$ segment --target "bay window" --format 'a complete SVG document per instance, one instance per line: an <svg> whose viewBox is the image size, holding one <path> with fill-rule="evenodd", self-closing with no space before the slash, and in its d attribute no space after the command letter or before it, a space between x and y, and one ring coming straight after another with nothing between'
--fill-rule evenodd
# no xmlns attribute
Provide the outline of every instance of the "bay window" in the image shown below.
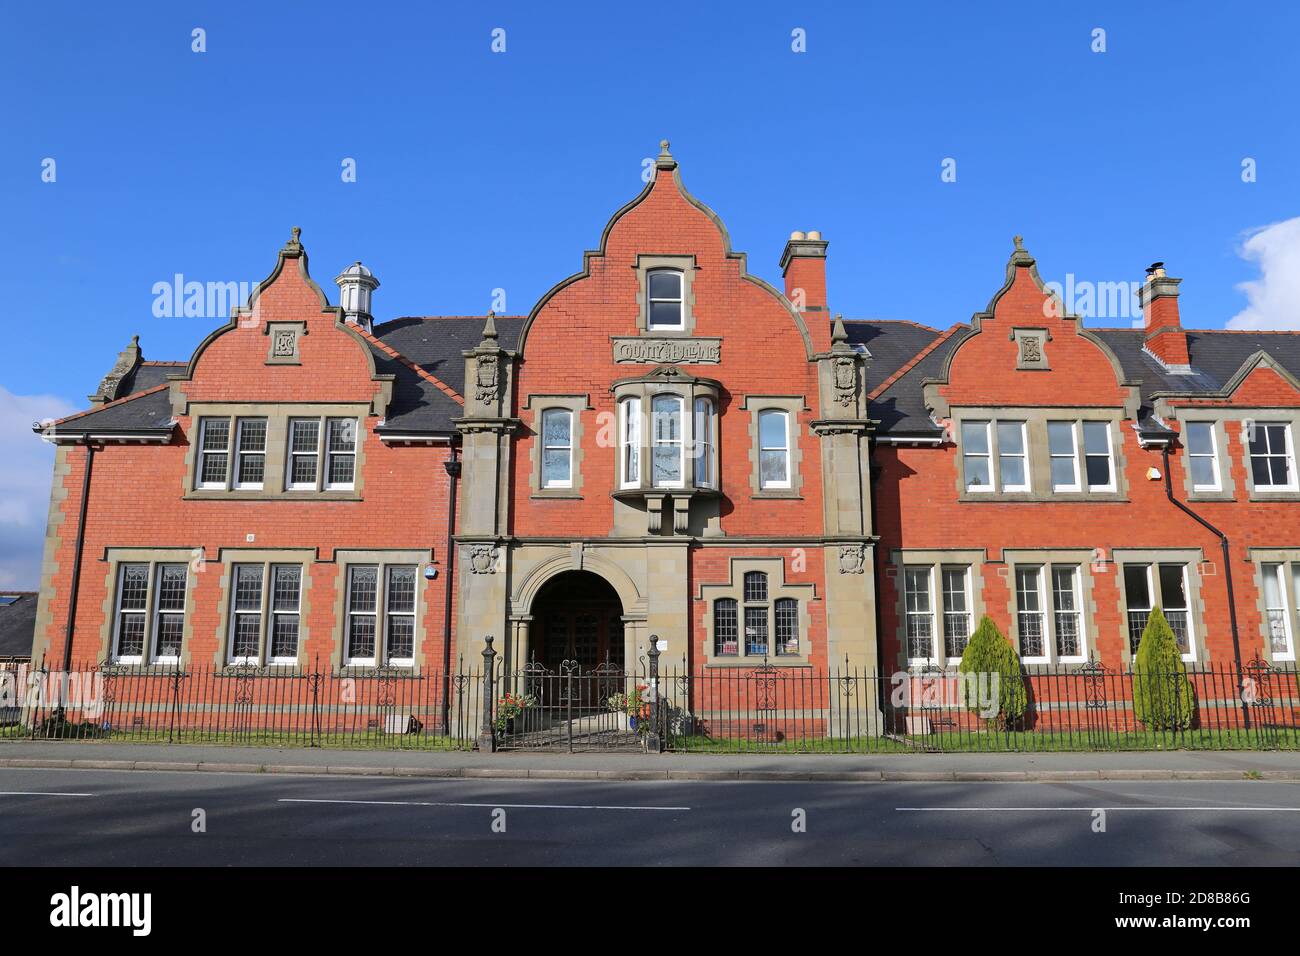
<svg viewBox="0 0 1300 956"><path fill-rule="evenodd" d="M709 488L716 487L716 440L714 432L714 414L712 401L706 397L695 398L693 430L694 472L695 484L700 487Z"/></svg>
<svg viewBox="0 0 1300 956"><path fill-rule="evenodd" d="M660 394L653 397L651 404L651 458L652 484L656 487L682 487L684 467L683 457L682 400L681 396Z"/></svg>
<svg viewBox="0 0 1300 956"><path fill-rule="evenodd" d="M624 398L619 404L620 429L620 488L638 487L640 481L641 441L641 402L639 398Z"/></svg>

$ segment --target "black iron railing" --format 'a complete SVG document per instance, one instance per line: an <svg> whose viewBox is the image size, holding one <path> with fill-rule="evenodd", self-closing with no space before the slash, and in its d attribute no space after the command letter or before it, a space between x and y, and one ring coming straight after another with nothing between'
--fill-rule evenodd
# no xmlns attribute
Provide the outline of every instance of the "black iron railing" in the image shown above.
<svg viewBox="0 0 1300 956"><path fill-rule="evenodd" d="M640 750L715 753L827 753L1202 749L1300 749L1300 678L1294 664L1189 665L1182 671L1143 673L1089 664L1024 667L1018 675L974 675L922 669L885 673L850 666L816 667L775 662L705 667L662 663L654 649L627 668L608 662L589 668L568 660L553 669L534 663L508 671L489 644L481 666L458 665L450 675L399 668L142 666L96 663L63 673L41 665L0 673L0 737L422 749Z"/></svg>

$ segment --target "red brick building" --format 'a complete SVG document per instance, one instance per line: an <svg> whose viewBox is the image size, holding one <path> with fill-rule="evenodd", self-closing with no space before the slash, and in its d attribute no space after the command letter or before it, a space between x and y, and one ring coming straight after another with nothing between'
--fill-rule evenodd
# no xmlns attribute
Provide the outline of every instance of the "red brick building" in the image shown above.
<svg viewBox="0 0 1300 956"><path fill-rule="evenodd" d="M632 665L656 639L664 660L697 671L747 670L766 662L789 668L945 666L955 661L980 614L992 615L1033 668L1099 659L1123 667L1150 608L1163 606L1193 662L1294 661L1300 565L1295 429L1300 425L1300 336L1184 330L1178 319L1178 281L1153 266L1142 291L1146 328L1088 329L1046 290L1018 238L1001 287L971 322L940 331L905 322L834 320L827 301L826 243L818 233L793 233L782 257L783 291L750 274L718 217L686 191L666 143L647 187L613 216L580 270L547 292L527 316L410 317L375 323L370 303L377 281L359 262L337 278L343 302L336 308L310 277L297 231L252 299L181 362L145 361L133 340L82 412L41 429L58 446L34 656L61 656L70 635L74 661L355 670L394 667L436 676L493 638L507 665Z"/></svg>

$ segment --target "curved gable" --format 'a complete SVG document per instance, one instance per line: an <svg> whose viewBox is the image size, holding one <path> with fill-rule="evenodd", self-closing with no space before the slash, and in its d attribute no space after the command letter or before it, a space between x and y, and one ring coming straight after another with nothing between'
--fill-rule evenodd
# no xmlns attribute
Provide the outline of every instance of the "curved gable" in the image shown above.
<svg viewBox="0 0 1300 956"><path fill-rule="evenodd" d="M1140 402L1136 383L1128 380L1116 354L1098 336L1083 328L1079 316L1067 314L1060 299L1041 281L1034 258L1024 249L1020 237L1015 238L1015 249L1008 262L1005 282L949 351L940 376L925 383L926 403L937 415L946 416L951 406L1024 406L1087 405L1124 408L1127 417L1136 417Z"/></svg>
<svg viewBox="0 0 1300 956"><path fill-rule="evenodd" d="M295 227L291 240L279 251L274 271L255 288L247 305L233 309L230 320L204 338L180 373L170 376L172 408L182 415L190 402L223 401L243 402L297 400L366 401L374 414L382 415L391 391L393 375L378 374L373 352L361 332L344 322L342 310L331 306L323 290L309 275L307 253L299 240L300 230ZM277 346L277 332L285 335Z"/></svg>
<svg viewBox="0 0 1300 956"><path fill-rule="evenodd" d="M519 337L518 352L526 357L528 340L533 327L546 312L566 310L575 287L587 280L608 275L610 268L631 260L634 267L636 255L678 255L695 257L697 270L704 263L724 265L739 279L766 293L771 302L766 308L780 308L804 342L805 358L813 355L812 340L802 316L782 293L765 281L748 273L746 253L733 251L729 234L720 217L683 187L679 167L664 141L655 165L655 174L639 194L615 212L603 229L598 249L583 252L583 269L557 283L540 298L527 317Z"/></svg>

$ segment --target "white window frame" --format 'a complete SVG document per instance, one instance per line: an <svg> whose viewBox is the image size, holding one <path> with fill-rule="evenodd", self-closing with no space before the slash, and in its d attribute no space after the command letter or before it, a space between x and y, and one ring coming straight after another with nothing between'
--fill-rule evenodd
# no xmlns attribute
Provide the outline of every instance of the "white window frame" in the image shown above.
<svg viewBox="0 0 1300 956"><path fill-rule="evenodd" d="M302 643L302 592L306 570L301 564L285 563L276 563L269 566L269 588L266 600L267 618L262 644L265 657L271 665L297 665ZM297 618L297 635L295 643L295 653L292 657L281 655L273 655L276 621L279 616L293 616ZM276 579L280 569L293 568L298 569L298 585L294 609L276 608Z"/></svg>
<svg viewBox="0 0 1300 956"><path fill-rule="evenodd" d="M383 565L384 588L383 595L383 659L385 664L396 667L413 667L419 641L417 618L420 596L420 579L419 566L407 564ZM389 653L389 638L393 618L409 618L411 622L412 652L410 657L392 657ZM394 611L392 607L391 592L393 571L408 570L413 572L413 591L410 611ZM376 654L379 655L379 646L377 641Z"/></svg>
<svg viewBox="0 0 1300 956"><path fill-rule="evenodd" d="M1079 425L1082 472L1079 480L1088 480L1087 462L1089 458L1101 458L1103 454L1087 451L1087 430L1089 425L1100 426L1105 434L1106 448L1105 455L1109 479L1108 483L1096 485L1089 482L1087 486L1089 492L1115 492L1117 483L1111 424L1105 421L1083 420Z"/></svg>
<svg viewBox="0 0 1300 956"><path fill-rule="evenodd" d="M149 648L151 637L148 631L148 626L150 611L150 580L151 576L149 562L130 561L121 563L118 567L113 634L112 656L115 663L126 664L142 664ZM145 607L136 609L123 609L122 604L125 577L128 569L141 566L145 567ZM141 650L139 654L125 655L120 653L123 621L125 615L138 616L141 622Z"/></svg>
<svg viewBox="0 0 1300 956"><path fill-rule="evenodd" d="M1188 421L1187 425L1188 435L1187 447L1189 460L1188 469L1194 492L1218 492L1222 490L1222 480L1218 452L1218 425L1213 421ZM1209 454L1192 452L1190 436L1192 429L1202 425L1209 430ZM1195 459L1209 459L1214 480L1212 484L1197 484L1195 480L1195 472L1191 465Z"/></svg>
<svg viewBox="0 0 1300 956"><path fill-rule="evenodd" d="M180 651L175 655L163 655L158 652L159 623L163 616L179 617L181 621L181 641L183 649L185 613L185 604L188 596L189 578L189 569L185 563L173 562L157 562L153 568L152 590L147 596L147 602L152 608L152 632L147 634L149 659L151 663L178 663L180 659ZM160 609L161 584L165 569L179 566L184 572L182 591L182 606L180 612Z"/></svg>
<svg viewBox="0 0 1300 956"><path fill-rule="evenodd" d="M1134 611L1145 611L1148 615L1158 605L1167 619L1169 610L1159 580L1158 570L1162 565L1177 566L1181 568L1184 597L1189 606L1173 610L1186 612L1188 652L1181 655L1184 662L1191 663L1196 661L1196 632L1189 564L1185 562L1157 560L1153 562L1126 562L1121 565L1120 586L1123 590L1125 612L1124 635L1131 654L1137 654L1132 645L1129 629L1128 614ZM1122 577L1127 567L1142 567L1146 576L1147 594L1147 607L1135 608L1129 601L1126 584Z"/></svg>
<svg viewBox="0 0 1300 956"><path fill-rule="evenodd" d="M1083 604L1083 570L1080 565L1061 563L1048 565L1051 591L1051 626L1050 643L1045 648L1056 663L1085 663L1088 657L1087 627ZM1069 655L1060 654L1058 646L1058 615L1069 614L1074 615L1078 644L1077 654ZM1057 599L1056 576L1058 571L1069 571L1071 576L1071 591L1074 608L1069 611L1063 611L1057 607Z"/></svg>
<svg viewBox="0 0 1300 956"><path fill-rule="evenodd" d="M268 418L255 416L235 418L234 439L232 452L233 466L229 476L233 487L238 490L260 490L264 488L267 465L267 439L269 428ZM240 480L243 462L246 457L260 457L262 461L262 470L263 480L258 482L244 482ZM243 439L245 428L250 423L260 423L262 427L261 451L244 451L243 446Z"/></svg>
<svg viewBox="0 0 1300 956"><path fill-rule="evenodd" d="M1267 648L1273 661L1292 661L1296 660L1293 620L1293 611L1288 584L1288 576L1292 579L1290 583L1295 584L1300 578L1300 566L1287 562L1264 562L1261 567L1261 574L1265 582L1265 586L1261 595L1261 600L1265 608L1265 619ZM1280 613L1281 617L1286 647L1286 651L1278 652L1273 649L1271 616L1276 612ZM1269 602L1267 584L1270 574L1277 589L1279 603L1275 606Z"/></svg>
<svg viewBox="0 0 1300 956"><path fill-rule="evenodd" d="M1072 492L1078 492L1082 491L1079 457L1079 443L1074 421L1052 420L1047 422L1048 434L1049 468L1049 478L1053 492L1067 493ZM1067 485L1058 485L1051 469L1051 463L1057 460L1067 459L1067 455L1051 451L1051 437L1053 426L1063 426L1069 433L1071 445L1071 450L1068 456L1072 466L1073 481Z"/></svg>
<svg viewBox="0 0 1300 956"><path fill-rule="evenodd" d="M298 416L288 418L288 427L285 482L284 487L288 490L316 491L320 486L321 476L321 453L324 429L322 419L315 417L306 417ZM295 426L299 423L310 423L315 425L316 431L315 445L311 452L304 451L294 452L294 438ZM313 462L314 479L310 482L293 482L293 466L296 458L307 458L309 454Z"/></svg>
<svg viewBox="0 0 1300 956"><path fill-rule="evenodd" d="M942 634L936 626L935 565L904 565L903 598L904 624L903 632L904 650L909 666L937 666L938 643L942 638ZM910 625L913 619L928 620L929 626L931 654L925 657L913 656L911 649ZM913 611L908 600L910 579L912 574L917 572L924 573L926 582L925 593L928 610Z"/></svg>
<svg viewBox="0 0 1300 956"><path fill-rule="evenodd" d="M685 329L685 276L681 269L667 268L656 268L646 271L646 326L648 331L681 331ZM670 274L676 276L678 283L678 296L674 298L670 297L651 297L652 277L658 274ZM678 307L678 321L674 324L655 324L654 319L654 306L656 302L676 303Z"/></svg>
<svg viewBox="0 0 1300 956"><path fill-rule="evenodd" d="M379 658L382 643L386 638L380 617L383 592L386 580L382 565L360 563L347 565L345 577L344 626L342 654L345 665L353 667L375 667ZM353 609L353 575L355 571L363 568L374 569L376 575L374 609L367 611L357 611ZM374 623L373 636L374 643L372 655L368 658L351 657L351 625L354 617L371 617Z"/></svg>
<svg viewBox="0 0 1300 956"><path fill-rule="evenodd" d="M1045 580L1047 576L1044 572L1050 567L1046 564L1034 564L1014 566L1012 583L1016 610L1016 646L1023 664L1050 664L1053 634L1048 618L1049 608L1045 592ZM1033 615L1037 615L1043 654L1037 655L1027 655L1024 651L1024 633L1022 622L1025 618ZM1023 607L1021 597L1020 577L1024 573L1034 573L1036 580L1035 588L1033 592L1036 596L1038 606L1036 610L1028 610Z"/></svg>
<svg viewBox="0 0 1300 956"><path fill-rule="evenodd" d="M236 666L243 665L260 665L265 633L267 600L268 569L263 562L237 562L231 565L229 592L229 607L227 627L227 649L226 657L228 664ZM236 654L236 636L240 614L250 615L255 613L258 617L259 636L257 653L253 655ZM245 568L256 568L261 576L259 588L258 605L256 612L250 609L237 610L240 571Z"/></svg>
<svg viewBox="0 0 1300 956"><path fill-rule="evenodd" d="M650 452L651 486L661 488L684 488L685 481L685 402L682 396L670 393L654 395L651 400L650 431ZM678 478L674 481L659 481L655 473L655 450L660 447L673 447L677 448L677 466ZM658 425L659 416L666 413L655 411L655 404L669 399L676 404L677 432L678 438L660 441Z"/></svg>
<svg viewBox="0 0 1300 956"><path fill-rule="evenodd" d="M620 429L619 471L621 488L635 488L640 487L642 472L641 438L642 432L642 403L640 397L628 397L619 401Z"/></svg>
<svg viewBox="0 0 1300 956"><path fill-rule="evenodd" d="M545 489L567 489L573 487L573 468L574 410L556 405L542 409L540 417L540 453L541 487ZM553 416L563 416L568 422L568 441L567 445L547 444L546 435L546 427L547 419ZM549 451L565 451L567 464L565 478L548 478L546 458Z"/></svg>
<svg viewBox="0 0 1300 956"><path fill-rule="evenodd" d="M972 568L968 565L940 565L938 573L938 587L941 598L939 612L942 616L942 625L936 638L934 655L939 656L939 647L942 646L942 655L946 664L952 666L960 662L962 656L949 657L947 647L947 623L949 615L961 614L966 619L966 639L967 645L974 633L972 580ZM964 612L950 611L948 607L948 597L951 592L944 585L944 577L951 572L959 573L962 578L962 591L965 608Z"/></svg>
<svg viewBox="0 0 1300 956"><path fill-rule="evenodd" d="M357 453L360 441L360 423L354 417L327 417L323 420L322 437L325 452L321 467L319 478L325 490L355 490L357 474ZM350 451L335 450L330 447L330 434L335 424L348 424L352 425L352 447ZM352 480L345 482L337 482L331 481L332 464L335 459L351 458L352 464Z"/></svg>
<svg viewBox="0 0 1300 956"><path fill-rule="evenodd" d="M1274 421L1253 421L1253 428L1282 427L1284 435L1284 452L1279 452L1273 449L1270 441L1268 451L1263 455L1256 456L1251 449L1251 441L1245 441L1247 472L1250 477L1254 490L1265 492L1283 492L1296 491L1299 486L1295 458L1291 423ZM1270 475L1270 484L1262 485L1254 479L1254 461L1257 456L1269 459L1283 456L1284 453L1289 480L1287 484L1272 484ZM1244 429L1243 436L1249 433L1249 429Z"/></svg>
<svg viewBox="0 0 1300 956"><path fill-rule="evenodd" d="M962 442L962 461L963 471L962 476L963 488L966 493L981 494L993 493L997 487L997 476L994 469L995 447L991 430L992 422L988 420L961 421L959 429ZM972 485L969 476L968 462L973 459L984 460L988 481L986 485ZM984 433L985 452L973 452L969 450L970 444L967 438L967 429L981 428Z"/></svg>
<svg viewBox="0 0 1300 956"><path fill-rule="evenodd" d="M1002 493L1022 493L1031 491L1032 479L1030 469L1027 424L1024 420L995 420L993 432L996 440L996 452L998 461L997 486ZM1008 485L1003 478L1003 459L1016 458L1021 460L1025 482L1020 485ZM1021 452L1017 454L1003 452L1000 431L1002 426L1019 426Z"/></svg>
<svg viewBox="0 0 1300 956"><path fill-rule="evenodd" d="M758 465L760 490L774 489L781 490L791 489L793 483L790 426L791 414L787 409L769 408L758 409L756 426L758 435L759 458ZM785 465L785 480L768 480L764 477L762 464L764 452L782 452ZM763 418L770 415L780 416L784 441L782 446L766 446L763 442Z"/></svg>
<svg viewBox="0 0 1300 956"><path fill-rule="evenodd" d="M714 402L710 397L695 397L692 424L693 476L695 487L712 489L717 487L716 467L717 463L714 412Z"/></svg>
<svg viewBox="0 0 1300 956"><path fill-rule="evenodd" d="M225 490L230 482L232 455L232 443L234 430L230 416L217 416L204 416L200 418L195 479L195 488L202 490ZM206 461L209 455L222 455L226 458L223 476L220 481L206 481L203 477L206 470ZM224 449L210 449L206 448L209 429L215 421L223 423L226 429L226 437Z"/></svg>

